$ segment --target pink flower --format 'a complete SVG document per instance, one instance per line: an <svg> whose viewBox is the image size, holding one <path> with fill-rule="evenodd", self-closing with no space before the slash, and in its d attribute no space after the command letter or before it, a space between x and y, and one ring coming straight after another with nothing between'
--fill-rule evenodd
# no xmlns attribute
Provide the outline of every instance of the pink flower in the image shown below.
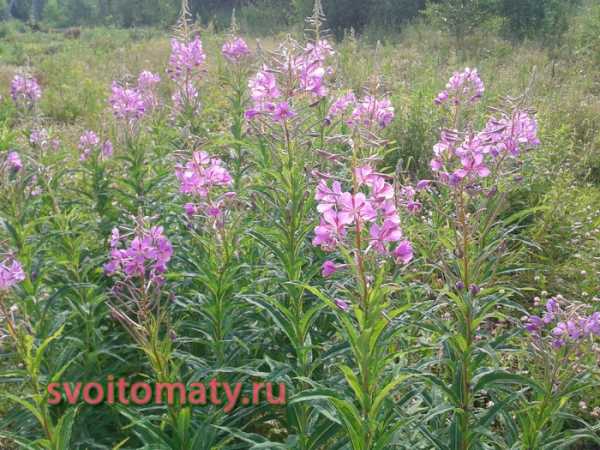
<svg viewBox="0 0 600 450"><path fill-rule="evenodd" d="M443 104L450 98L454 104L456 104L467 102L473 103L479 100L482 96L484 92L484 85L479 76L476 69L467 68L462 72L455 72L446 85L446 90L442 91L435 99L435 103L439 105Z"/></svg>
<svg viewBox="0 0 600 450"><path fill-rule="evenodd" d="M157 107L159 102L157 97L156 88L160 80L160 76L149 71L143 71L139 74L137 85L137 90L141 93L144 103L146 111L151 111Z"/></svg>
<svg viewBox="0 0 600 450"><path fill-rule="evenodd" d="M332 251L340 240L346 235L345 223L340 220L340 215L333 210L327 210L322 214L320 225L315 228L315 236L312 243L316 246L321 246L322 249L328 251Z"/></svg>
<svg viewBox="0 0 600 450"><path fill-rule="evenodd" d="M17 106L25 106L30 107L40 100L42 93L41 89L36 79L29 75L15 75L11 82L10 90L12 99Z"/></svg>
<svg viewBox="0 0 600 450"><path fill-rule="evenodd" d="M387 254L387 244L393 242L399 241L402 237L402 232L397 222L389 219L384 221L382 227L375 223L371 225L370 232L370 244L375 250L381 254Z"/></svg>
<svg viewBox="0 0 600 450"><path fill-rule="evenodd" d="M210 158L206 152L198 151L193 153L192 159L183 166L179 165L176 169L176 175L180 183L180 191L183 193L206 197L210 189L214 186L227 186L232 184L232 178L227 170L221 164L221 160L214 158Z"/></svg>
<svg viewBox="0 0 600 450"><path fill-rule="evenodd" d="M241 37L236 37L231 40L224 43L222 49L222 53L225 58L229 61L233 63L237 63L238 62L251 53L246 43Z"/></svg>
<svg viewBox="0 0 600 450"><path fill-rule="evenodd" d="M345 192L340 195L339 202L339 206L340 210L339 214L341 222L345 224L351 224L355 221L361 222L364 221L373 221L376 217L376 212L372 205L366 198L365 194L361 192L353 195L347 192Z"/></svg>
<svg viewBox="0 0 600 450"><path fill-rule="evenodd" d="M356 97L352 91L336 99L335 101L331 106L328 113L327 118L330 122L334 118L345 113L349 108L355 105L356 101Z"/></svg>
<svg viewBox="0 0 600 450"><path fill-rule="evenodd" d="M103 144L101 148L102 156L106 158L112 156L113 152L113 147L111 141L107 140L103 143Z"/></svg>
<svg viewBox="0 0 600 450"><path fill-rule="evenodd" d="M357 126L361 125L366 127L370 127L374 124L378 124L380 128L385 128L390 124L394 117L395 112L390 100L386 98L379 100L371 96L367 96L360 101L355 107L348 122L350 125Z"/></svg>
<svg viewBox="0 0 600 450"><path fill-rule="evenodd" d="M394 195L394 189L392 185L388 183L380 176L376 176L371 179L372 180L370 184L371 188L371 201L377 204L381 204L387 200L393 199Z"/></svg>
<svg viewBox="0 0 600 450"><path fill-rule="evenodd" d="M81 136L79 142L79 148L82 153L80 159L81 160L85 160L90 153L95 148L99 145L100 141L97 135L92 131L85 131Z"/></svg>
<svg viewBox="0 0 600 450"><path fill-rule="evenodd" d="M281 94L278 88L275 75L264 66L263 69L257 73L254 77L249 80L248 85L250 89L250 93L253 100L258 101L263 101L272 100L278 98Z"/></svg>
<svg viewBox="0 0 600 450"><path fill-rule="evenodd" d="M192 203L186 203L184 206L184 208L185 212L188 217L191 217L198 213L199 208L198 208L196 204Z"/></svg>
<svg viewBox="0 0 600 450"><path fill-rule="evenodd" d="M374 171L371 166L364 166L358 167L354 169L354 173L357 182L359 186L366 185L372 185L374 179L379 177Z"/></svg>
<svg viewBox="0 0 600 450"><path fill-rule="evenodd" d="M474 153L476 154L467 155L461 158L462 167L454 172L454 175L462 179L470 175L481 177L486 177L490 175L490 171L484 163L484 155L480 153Z"/></svg>
<svg viewBox="0 0 600 450"><path fill-rule="evenodd" d="M274 101L281 96L275 76L265 65L262 70L257 73L254 77L249 80L248 85L253 103L253 107L245 112L246 119L252 119L262 113L273 113L276 108ZM283 103L277 106L280 108L279 114L283 114L285 110L281 110Z"/></svg>
<svg viewBox="0 0 600 450"><path fill-rule="evenodd" d="M140 91L144 91L153 90L157 85L160 81L160 76L149 71L145 70L140 73L138 77L138 82L137 86Z"/></svg>
<svg viewBox="0 0 600 450"><path fill-rule="evenodd" d="M530 116L527 112L517 111L510 117L504 115L499 119L493 118L488 121L485 128L478 136L482 144L482 151L496 157L501 154L508 153L514 157L518 156L522 150L527 150L538 146L540 142L537 136L537 123L534 117Z"/></svg>
<svg viewBox="0 0 600 450"><path fill-rule="evenodd" d="M185 164L176 166L176 176L180 182L180 192L197 197L198 201L194 203L186 203L184 207L186 214L191 217L201 212L213 220L213 225L220 227L224 226L223 220L226 203L237 196L234 192L226 192L219 195L213 191L217 188L230 186L234 181L220 159L210 157L206 152L197 151L192 154L192 159Z"/></svg>
<svg viewBox="0 0 600 450"><path fill-rule="evenodd" d="M143 117L146 111L146 105L143 96L137 89L125 88L121 86L117 83L113 81L112 88L112 93L109 100L113 113L118 119L127 121L131 124L137 121Z"/></svg>
<svg viewBox="0 0 600 450"><path fill-rule="evenodd" d="M413 258L413 252L412 245L409 240L401 241L393 252L393 256L395 257L397 264L408 264Z"/></svg>
<svg viewBox="0 0 600 450"><path fill-rule="evenodd" d="M318 185L316 191L315 198L318 202L317 210L321 213L325 212L326 210L333 209L337 205L338 199L342 192L341 183L338 181L333 181L331 190L328 186L326 180L321 180Z"/></svg>
<svg viewBox="0 0 600 450"><path fill-rule="evenodd" d="M162 274L166 271L166 267L172 256L173 252L170 241L163 235L163 227L154 227L147 229L137 230L128 247L124 249L117 249L121 241L118 231L113 230L111 237L111 245L110 260L105 266L106 273L110 276L120 273L127 280L138 278L142 278L161 284L163 280Z"/></svg>
<svg viewBox="0 0 600 450"><path fill-rule="evenodd" d="M12 258L8 258L0 263L0 291L6 291L8 290L25 279L25 274L20 263L16 260Z"/></svg>
<svg viewBox="0 0 600 450"><path fill-rule="evenodd" d="M10 151L7 156L6 161L8 165L12 171L17 172L21 170L23 166L20 156L17 152L13 151Z"/></svg>
<svg viewBox="0 0 600 450"><path fill-rule="evenodd" d="M325 82L326 69L317 62L308 65L301 70L300 75L300 88L305 91L310 93L318 97L323 97L327 96L328 92Z"/></svg>
<svg viewBox="0 0 600 450"><path fill-rule="evenodd" d="M274 110L272 114L273 119L278 122L283 122L288 119L296 116L296 114L290 106L288 102L283 102L276 105Z"/></svg>
<svg viewBox="0 0 600 450"><path fill-rule="evenodd" d="M327 261L323 262L322 269L322 276L326 278L331 276L336 273L339 269L345 267L345 265L341 264L337 264L332 261Z"/></svg>
<svg viewBox="0 0 600 450"><path fill-rule="evenodd" d="M349 310L350 306L348 302L342 299L338 298L337 297L334 301L335 305L340 309L345 312Z"/></svg>
<svg viewBox="0 0 600 450"><path fill-rule="evenodd" d="M334 55L335 53L330 43L326 40L321 39L315 42L308 43L305 49L305 53L307 58L311 61L317 61L324 62L326 58Z"/></svg>

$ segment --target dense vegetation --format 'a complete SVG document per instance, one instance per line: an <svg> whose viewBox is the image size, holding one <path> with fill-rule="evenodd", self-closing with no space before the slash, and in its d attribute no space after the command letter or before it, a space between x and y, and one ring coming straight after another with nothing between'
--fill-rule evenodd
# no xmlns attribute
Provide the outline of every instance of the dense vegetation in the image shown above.
<svg viewBox="0 0 600 450"><path fill-rule="evenodd" d="M179 4L107 1L110 16L99 16L94 1L40 2L41 31L32 33L23 22L31 13L31 3L17 1L10 13L18 18L0 26L0 448L64 449L461 449L594 449L600 447L600 77L600 5L588 2L553 16L538 8L571 7L567 2L446 2L427 5L424 15L378 45L351 32L337 40L325 34L324 11L299 1L286 8L239 10L241 24L194 23L184 13L173 32L161 27L82 27L79 34L44 28L57 25L96 24L104 17L107 25L166 24L175 19ZM69 403L66 393L58 405L50 404L49 385L56 382L97 382L107 388L110 376L131 383L222 381L283 383L287 389L286 404L250 403L225 412L222 405ZM280 27L294 26L295 15L313 11L304 32L273 33L254 44L245 27L271 18L268 11L288 14ZM333 30L354 26L368 34L373 19L391 17L396 3L371 1L362 19L343 19L342 11L328 17ZM555 41L537 41L544 29L557 31ZM124 19L124 7L136 8L131 24ZM537 18L526 21L518 8L529 8ZM453 16L460 5L469 5L470 15ZM79 6L89 15L61 15ZM502 15L523 18L509 28Z"/></svg>

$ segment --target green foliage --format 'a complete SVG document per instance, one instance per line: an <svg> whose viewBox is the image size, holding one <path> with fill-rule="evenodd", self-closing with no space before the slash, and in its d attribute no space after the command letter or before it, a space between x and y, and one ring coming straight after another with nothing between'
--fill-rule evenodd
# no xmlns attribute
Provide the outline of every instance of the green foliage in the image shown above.
<svg viewBox="0 0 600 450"><path fill-rule="evenodd" d="M359 278L353 254L336 254L349 268L332 282L320 276L323 259L332 257L310 244L316 223L313 170L325 163L317 151L334 149L349 157L349 145L320 135L327 104L316 103L298 113L311 116L288 142L274 129L261 135L242 118L248 105L247 79L263 61L234 69L219 58L224 34L201 33L209 63L200 88L202 111L174 121L167 110L153 114L136 139L123 139L123 128L111 118L106 100L112 79L133 81L142 68L161 74L160 97L168 105L173 87L163 71L170 44L163 29L84 28L79 40L70 40L58 33L28 33L20 20L0 23L0 165L9 149L21 152L25 167L21 178L0 179L0 242L15 250L29 277L3 300L21 325L18 345L8 335L0 344L0 448L74 449L248 449L353 450L502 448L546 450L598 446L597 408L600 403L593 377L562 374L560 386L549 382L547 368L577 356L566 351L557 361L543 360L521 332L520 317L531 309L531 298L560 292L597 310L600 237L600 120L597 60L600 9L592 2L570 20L563 47L549 52L534 43L511 44L493 31L476 29L465 38L477 51L466 52L464 66L477 67L486 83L486 98L475 116L508 95L516 97L531 83L530 101L537 111L541 147L523 157L524 180L507 179L511 194L503 198L475 196L467 215L482 212L482 219L457 230L449 196L427 199L422 215L403 214L403 233L415 243L415 261L404 270L390 264L371 270L368 279ZM349 27L403 27L402 32L377 47L349 33L336 48L335 83L358 93L371 84L390 94L397 116L383 137L385 144L377 148L378 168L406 184L432 176L428 164L440 130L448 120L432 102L452 72L459 69L449 37L453 28L439 30L423 22L404 25L404 17L416 14L418 2L354 2L324 1L332 28L339 31ZM283 381L288 388L288 405L239 407L227 415L218 407L88 405L48 407L43 397L49 381L106 380L107 375L145 381L168 379L186 382L218 378L232 382ZM144 340L111 316L111 280L103 272L112 226L130 225L141 212L161 224L177 249L168 270L160 314L145 323ZM223 158L234 179L236 214L215 240L214 229L185 218L173 168L198 148ZM165 24L178 5L165 2L111 2L111 14L102 17L94 2L48 2L44 14L53 23ZM267 0L246 5L237 13L244 30L285 28L296 23L308 3ZM44 91L38 123L18 112L7 93L13 73L26 67L38 77ZM79 161L78 138L86 128L115 141L115 158ZM33 126L44 126L63 140L58 151L41 152L27 142ZM229 8L236 2L190 2L203 21L212 21L219 7ZM515 28L518 37L530 37L529 30L555 23L556 15ZM461 278L484 286L480 295L454 291ZM479 238L458 252L455 240L468 231ZM347 177L347 168L330 163L333 176ZM266 51L275 48L282 40L277 37L262 40ZM335 306L339 297L354 305L347 313ZM60 8L67 3L77 12L67 18ZM38 196L30 196L31 187L40 187ZM360 308L365 291L369 308ZM228 24L223 12L218 27Z"/></svg>

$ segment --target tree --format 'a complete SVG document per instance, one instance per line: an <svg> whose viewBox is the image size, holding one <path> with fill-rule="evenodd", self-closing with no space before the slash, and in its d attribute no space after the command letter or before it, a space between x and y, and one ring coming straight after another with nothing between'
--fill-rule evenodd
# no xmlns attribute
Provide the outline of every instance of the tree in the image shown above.
<svg viewBox="0 0 600 450"><path fill-rule="evenodd" d="M32 0L31 9L31 21L35 23L36 22L41 20L42 18L43 11L45 4L45 0Z"/></svg>
<svg viewBox="0 0 600 450"><path fill-rule="evenodd" d="M445 0L439 3L429 3L424 14L428 17L435 23L444 28L454 37L457 49L463 49L465 37L479 27L486 20L493 15L496 7L496 0Z"/></svg>

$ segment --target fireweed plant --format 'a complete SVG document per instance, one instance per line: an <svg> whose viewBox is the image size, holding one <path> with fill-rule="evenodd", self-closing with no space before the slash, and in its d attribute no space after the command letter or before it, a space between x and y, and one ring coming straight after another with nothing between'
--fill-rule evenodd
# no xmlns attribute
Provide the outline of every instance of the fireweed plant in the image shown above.
<svg viewBox="0 0 600 450"><path fill-rule="evenodd" d="M584 437L594 438L591 426L582 419L565 411L565 404L571 399L579 397L585 399L587 393L594 387L590 380L598 376L598 368L600 360L600 312L591 312L589 305L568 300L561 295L557 295L548 299L545 304L541 304L541 299L536 297L536 306L541 309L540 315L528 315L523 322L529 336L531 366L539 369L540 373L531 374L536 381L532 397L520 409L517 415L519 434L512 437L517 445L525 449L549 449L567 443L573 443ZM562 424L567 420L571 420L581 425L581 431L576 433L564 432Z"/></svg>
<svg viewBox="0 0 600 450"><path fill-rule="evenodd" d="M42 116L47 79L19 71L5 90L0 121L0 381L0 446L61 450L81 448L375 450L402 448L551 450L599 440L596 406L586 398L597 385L600 317L595 304L542 294L529 311L523 306L528 290L514 282L531 247L521 233L533 211L519 209L517 201L540 140L528 96L507 99L497 108L482 109L486 87L474 68L457 72L430 105L440 113L430 122L442 124L425 181L405 172L391 136L398 130L400 105L379 73L379 53L361 70L343 75L351 51L328 36L320 1L316 1L304 38L285 37L269 51L244 39L235 21L223 36L193 29L186 1L163 64L113 76L99 120L61 126ZM190 383L214 379L232 384L285 383L286 405L242 403L226 413L221 405L166 404L71 404L47 405L48 383L105 382L110 375L129 381Z"/></svg>
<svg viewBox="0 0 600 450"><path fill-rule="evenodd" d="M468 68L454 74L435 101L447 113L447 127L443 129L431 160L432 180L422 180L415 187L405 186L403 200L409 204L419 197L431 212L423 224L428 232L423 236L436 246L425 245L431 257L432 272L441 286L425 320L426 327L440 347L439 359L428 360L415 371L417 378L425 379L439 393L429 399L443 399L441 405L429 404L433 409L421 425L424 434L436 448L470 449L488 445L519 448L511 434L489 433L489 426L500 426L515 430L514 416L509 413L518 403L517 388L530 389L537 393L538 385L525 375L500 368L499 359L511 352L510 333L504 330L503 323L510 320L509 312L520 307L510 299L515 293L505 279L517 270L510 262L516 251L510 235L518 227L519 213L506 217L510 189L521 181L520 170L527 152L539 145L536 121L531 111L523 106L525 98L508 100L506 110L493 109L482 131L475 130L475 107L484 93L484 86L476 70ZM446 426L438 420L441 415L447 415Z"/></svg>
<svg viewBox="0 0 600 450"><path fill-rule="evenodd" d="M231 149L233 156L234 187L238 190L241 186L242 178L249 166L244 162L247 152L245 152L244 139L245 113L248 100L247 86L251 68L249 63L252 56L250 49L244 39L238 36L238 29L234 11L231 21L231 27L227 41L223 44L221 52L227 62L221 76L222 84L228 88L228 99L230 107L231 125Z"/></svg>
<svg viewBox="0 0 600 450"><path fill-rule="evenodd" d="M110 307L112 317L121 323L131 337L146 356L156 382L173 383L179 381L179 363L173 356L173 331L169 311L170 307L168 294L163 290L167 266L173 255L173 249L170 241L163 233L163 227L148 224L148 218L137 218L133 229L123 231L114 227L110 237L110 258L104 267L106 274L116 280L111 290L113 301ZM172 431L170 443L175 448L186 448L189 439L188 430L185 424L190 414L189 409L181 407L177 401L167 406L168 412L165 422Z"/></svg>
<svg viewBox="0 0 600 450"><path fill-rule="evenodd" d="M231 349L228 344L235 321L241 322L241 314L238 303L235 299L236 283L242 283L240 279L238 238L240 216L236 193L229 190L233 185L233 179L221 159L209 156L205 151L195 151L190 160L176 167L176 176L180 184L180 192L185 199L190 200L183 205L186 218L187 232L191 238L192 246L199 248L202 252L203 259L189 259L196 272L195 281L207 291L199 312L208 324L208 338L217 366L223 366Z"/></svg>
<svg viewBox="0 0 600 450"><path fill-rule="evenodd" d="M16 443L27 447L33 445L43 448L55 450L68 447L75 416L76 409L71 410L57 421L50 412L45 387L45 382L48 375L44 370L43 365L46 351L50 343L59 337L62 331L62 327L40 343L36 343L35 336L32 332L33 328L26 315L26 308L19 307L17 303L10 307L9 299L13 290L27 278L19 261L15 259L11 253L2 255L0 265L0 313L2 320L2 325L0 329L0 342L9 341L8 345L14 346L14 353L10 356L19 362L19 368L14 370L13 376L27 384L30 389L30 394L24 398L17 395L6 393L6 398L13 403L22 407L33 415L43 433L43 437L35 441L16 435L12 437Z"/></svg>

